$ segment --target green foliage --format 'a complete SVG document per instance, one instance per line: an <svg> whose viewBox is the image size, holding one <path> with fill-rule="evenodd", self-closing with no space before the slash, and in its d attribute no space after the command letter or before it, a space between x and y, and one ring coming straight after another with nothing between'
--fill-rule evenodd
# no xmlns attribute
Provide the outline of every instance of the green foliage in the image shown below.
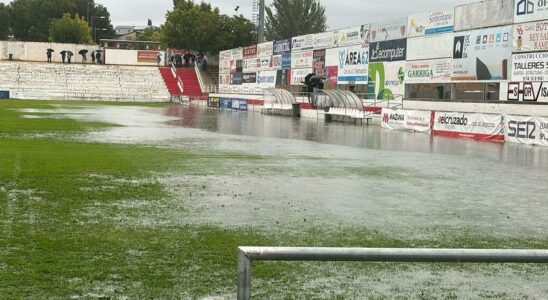
<svg viewBox="0 0 548 300"><path fill-rule="evenodd" d="M161 42L163 39L163 37L160 29L156 27L150 27L145 29L143 33L138 35L137 40L142 41L150 41Z"/></svg>
<svg viewBox="0 0 548 300"><path fill-rule="evenodd" d="M44 42L49 40L49 28L53 20L62 18L65 13L69 13L72 15L78 14L86 19L88 14L88 0L13 0L10 5L10 24L16 39L24 41L35 41ZM110 16L106 8L100 5L95 6L94 0L89 0L89 16L106 16L105 20L96 19L98 28L106 28L110 30L102 33L102 37L110 37L114 35L114 30L109 18Z"/></svg>
<svg viewBox="0 0 548 300"><path fill-rule="evenodd" d="M272 40L289 38L302 35L323 32L327 30L327 20L325 8L318 0L273 0L272 7L266 7L265 35L267 40Z"/></svg>
<svg viewBox="0 0 548 300"><path fill-rule="evenodd" d="M0 40L5 40L7 37L9 33L9 10L7 6L2 3L0 3Z"/></svg>
<svg viewBox="0 0 548 300"><path fill-rule="evenodd" d="M174 0L174 10L167 13L166 18L166 22L162 27L163 41L170 47L175 48L217 52L221 50L248 45L252 41L254 28L253 24L247 19L242 16L236 16L232 17L225 15L221 15L218 8L213 8L210 4L204 3L197 4L189 0Z"/></svg>
<svg viewBox="0 0 548 300"><path fill-rule="evenodd" d="M79 17L77 13L73 19L70 14L66 13L61 19L53 20L50 27L50 42L64 43L87 44L92 44L93 42L90 31L88 23L84 19Z"/></svg>

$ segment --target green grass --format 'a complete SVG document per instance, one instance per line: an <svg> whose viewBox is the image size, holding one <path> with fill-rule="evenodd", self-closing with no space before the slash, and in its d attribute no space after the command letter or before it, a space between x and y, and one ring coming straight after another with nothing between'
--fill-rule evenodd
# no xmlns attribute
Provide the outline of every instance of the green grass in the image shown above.
<svg viewBox="0 0 548 300"><path fill-rule="evenodd" d="M230 166L239 164L251 166L264 175L272 165L272 158L197 149L179 150L151 147L82 142L62 138L70 133L109 128L110 124L81 122L65 119L23 119L17 108L53 108L52 104L74 105L78 104L29 101L1 101L0 109L0 299L66 299L71 297L115 299L124 295L134 299L167 299L234 294L236 275L236 247L244 245L389 247L548 248L548 240L502 239L474 235L473 231L459 231L438 240L423 238L401 240L392 238L367 228L329 228L306 226L293 234L256 232L251 228L223 228L191 224L131 227L121 223L125 214L135 213L134 218L145 217L142 210L117 209L117 205L132 203L150 203L151 216L155 206L171 202L174 197L158 178L169 173L198 176L205 175L232 175ZM294 263L257 263L254 269L254 278L262 288L255 290L257 298L268 298L283 287L306 298L316 298L322 287L308 288L297 285L314 270L324 270L315 265ZM325 271L325 276L345 274L342 282L350 281L355 274L373 274L386 271L399 272L414 269L416 265L376 264L344 264L344 272ZM434 265L433 270L453 269L480 272L474 266ZM351 170L362 176L382 176L379 169ZM56 133L55 138L26 137L27 133ZM351 291L341 291L328 297L342 299L351 297ZM95 215L97 206L113 207L106 215ZM191 192L204 188L187 183L186 190ZM455 289L439 292L451 299ZM392 170L393 178L400 176L401 170ZM517 267L516 272L528 271L526 267ZM180 217L186 216L184 206ZM284 298L293 298L291 294L285 294Z"/></svg>

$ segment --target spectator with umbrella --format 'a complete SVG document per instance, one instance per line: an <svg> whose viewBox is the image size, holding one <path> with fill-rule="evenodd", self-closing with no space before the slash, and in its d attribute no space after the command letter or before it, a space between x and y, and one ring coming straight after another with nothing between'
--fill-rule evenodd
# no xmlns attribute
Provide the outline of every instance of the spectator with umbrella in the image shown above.
<svg viewBox="0 0 548 300"><path fill-rule="evenodd" d="M96 53L96 60L97 64L102 64L102 59L101 61L102 53L101 55L102 50L97 50Z"/></svg>
<svg viewBox="0 0 548 300"><path fill-rule="evenodd" d="M84 65L87 61L87 56L88 50L82 49L84 50L80 50L79 53L82 57L82 62Z"/></svg>
<svg viewBox="0 0 548 300"><path fill-rule="evenodd" d="M71 63L71 59L74 54L73 52L69 51L67 51L67 59L69 64Z"/></svg>
<svg viewBox="0 0 548 300"><path fill-rule="evenodd" d="M53 49L49 48L48 48L46 53L47 57L48 64L49 63L53 62L52 61L52 54L54 51Z"/></svg>
<svg viewBox="0 0 548 300"><path fill-rule="evenodd" d="M95 64L96 58L95 50L94 52L93 50L91 54L92 64Z"/></svg>
<svg viewBox="0 0 548 300"><path fill-rule="evenodd" d="M65 50L61 51L60 53L62 57L62 61L63 65L65 63L67 51Z"/></svg>

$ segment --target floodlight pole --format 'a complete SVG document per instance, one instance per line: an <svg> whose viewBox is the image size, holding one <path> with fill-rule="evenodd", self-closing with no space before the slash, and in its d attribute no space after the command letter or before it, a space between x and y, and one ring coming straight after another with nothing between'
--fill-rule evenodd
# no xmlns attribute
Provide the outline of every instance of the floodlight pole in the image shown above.
<svg viewBox="0 0 548 300"><path fill-rule="evenodd" d="M265 41L265 35L264 37L265 29L265 0L259 0L259 16L257 32L258 32L258 43L261 43Z"/></svg>

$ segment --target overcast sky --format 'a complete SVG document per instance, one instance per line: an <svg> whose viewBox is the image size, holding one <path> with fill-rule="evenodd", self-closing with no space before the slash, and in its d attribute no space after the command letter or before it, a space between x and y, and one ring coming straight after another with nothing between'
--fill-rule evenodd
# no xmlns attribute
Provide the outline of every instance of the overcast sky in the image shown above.
<svg viewBox="0 0 548 300"><path fill-rule="evenodd" d="M414 13L437 9L447 9L464 3L477 2L479 0L319 0L327 8L328 26L331 30L350 26L402 17ZM166 12L172 9L173 0L96 0L96 2L105 5L111 13L112 23L116 25L146 25L147 19L151 19L156 26L164 22ZM234 7L240 6L239 13L251 19L253 0L205 0L214 6L219 7L224 14L234 14ZM0 0L0 1L8 4L11 0ZM273 0L266 0L267 6Z"/></svg>

